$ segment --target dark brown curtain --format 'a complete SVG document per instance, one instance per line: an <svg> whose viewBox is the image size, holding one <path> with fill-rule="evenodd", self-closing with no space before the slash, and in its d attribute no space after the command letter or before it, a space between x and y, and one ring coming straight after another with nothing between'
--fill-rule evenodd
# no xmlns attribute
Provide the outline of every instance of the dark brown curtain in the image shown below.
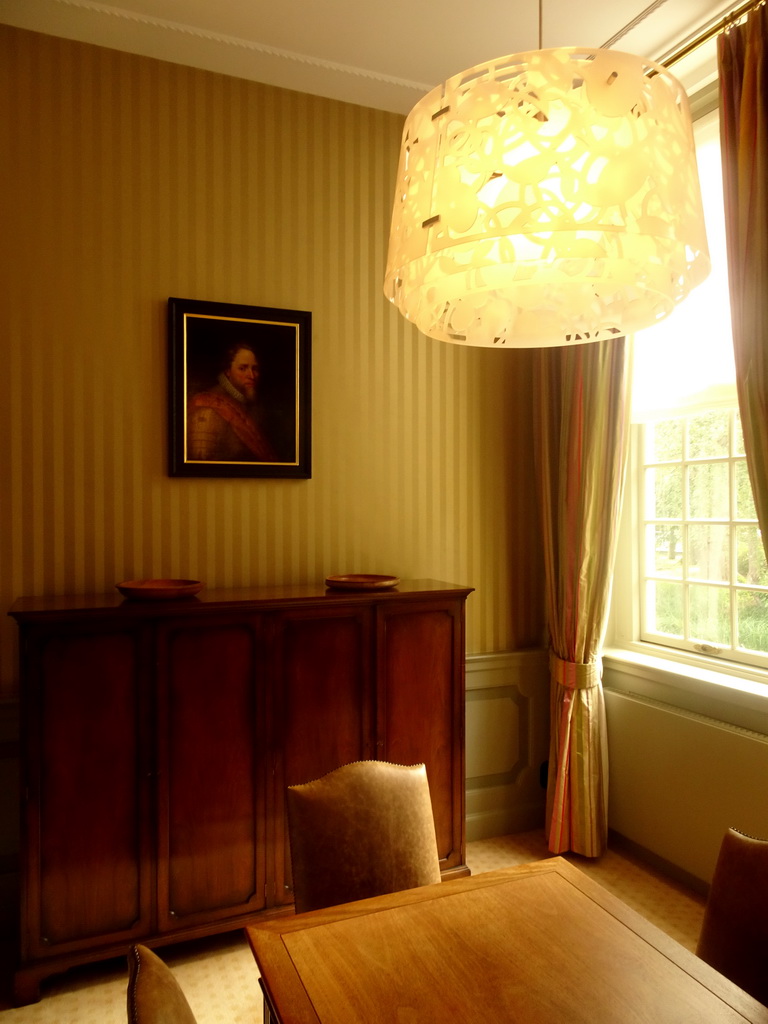
<svg viewBox="0 0 768 1024"><path fill-rule="evenodd" d="M768 71L766 45L768 34L768 8L764 4L751 13L746 21L719 36L720 122L729 282L738 397L748 468L764 545L768 555Z"/></svg>

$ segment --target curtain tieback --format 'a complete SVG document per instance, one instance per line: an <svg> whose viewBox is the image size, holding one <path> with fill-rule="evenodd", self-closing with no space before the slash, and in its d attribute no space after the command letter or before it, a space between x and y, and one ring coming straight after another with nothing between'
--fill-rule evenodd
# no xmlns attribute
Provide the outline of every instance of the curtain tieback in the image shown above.
<svg viewBox="0 0 768 1024"><path fill-rule="evenodd" d="M549 660L551 677L558 684L568 689L574 690L591 688L598 685L602 678L602 659L598 657L594 661L587 663L579 663L565 660L550 652Z"/></svg>

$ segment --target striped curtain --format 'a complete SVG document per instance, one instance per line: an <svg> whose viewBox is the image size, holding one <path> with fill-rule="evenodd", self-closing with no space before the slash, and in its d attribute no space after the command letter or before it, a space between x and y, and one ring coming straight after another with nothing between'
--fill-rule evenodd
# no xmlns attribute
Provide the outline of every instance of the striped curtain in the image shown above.
<svg viewBox="0 0 768 1024"><path fill-rule="evenodd" d="M768 7L762 5L750 14L746 22L727 31L718 38L721 143L731 314L738 397L748 469L763 540L768 555L768 62Z"/></svg>
<svg viewBox="0 0 768 1024"><path fill-rule="evenodd" d="M542 514L550 650L551 732L547 801L548 846L554 854L569 850L594 858L605 850L607 835L607 745L600 652L607 616L629 436L629 350L624 338L612 341L541 350L536 353L534 382L536 471Z"/></svg>

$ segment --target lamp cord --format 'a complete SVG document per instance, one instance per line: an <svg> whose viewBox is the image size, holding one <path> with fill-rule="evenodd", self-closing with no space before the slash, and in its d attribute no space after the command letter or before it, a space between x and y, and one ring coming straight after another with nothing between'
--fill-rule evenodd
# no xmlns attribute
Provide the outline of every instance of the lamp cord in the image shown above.
<svg viewBox="0 0 768 1024"><path fill-rule="evenodd" d="M639 14L604 43L602 45L601 49L608 49L630 31L651 14L660 8L667 0L654 0L654 2Z"/></svg>
<svg viewBox="0 0 768 1024"><path fill-rule="evenodd" d="M539 0L538 7L538 48L539 50L543 49L543 0Z"/></svg>

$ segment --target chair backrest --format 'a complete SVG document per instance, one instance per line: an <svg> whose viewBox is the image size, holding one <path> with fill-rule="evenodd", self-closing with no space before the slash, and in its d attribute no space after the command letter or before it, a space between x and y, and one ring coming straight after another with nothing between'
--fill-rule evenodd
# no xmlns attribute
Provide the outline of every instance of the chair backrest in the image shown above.
<svg viewBox="0 0 768 1024"><path fill-rule="evenodd" d="M768 841L752 837L731 828L726 833L722 841L712 880L697 948L697 955L761 1002L768 1005Z"/></svg>
<svg viewBox="0 0 768 1024"><path fill-rule="evenodd" d="M296 912L302 912L441 881L432 808L425 765L402 766L379 761L360 761L345 765L316 780L287 788L287 811Z"/></svg>
<svg viewBox="0 0 768 1024"><path fill-rule="evenodd" d="M195 1018L181 988L170 969L156 954L143 945L133 945L129 951L128 960L129 977L127 995L127 1010L128 1024L196 1024Z"/></svg>

